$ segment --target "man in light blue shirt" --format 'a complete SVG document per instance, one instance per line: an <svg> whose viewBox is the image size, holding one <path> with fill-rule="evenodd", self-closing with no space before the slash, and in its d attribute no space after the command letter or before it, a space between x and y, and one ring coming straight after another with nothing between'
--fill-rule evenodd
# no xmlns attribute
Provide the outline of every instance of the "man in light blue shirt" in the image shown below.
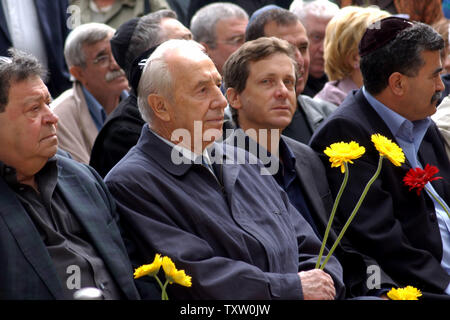
<svg viewBox="0 0 450 320"><path fill-rule="evenodd" d="M332 143L340 141L355 141L366 148L366 153L349 167L350 177L337 213L338 226L345 223L363 189L377 168L379 154L371 141L371 134L380 134L395 142L402 148L406 158L405 163L397 167L385 159L379 176L370 189L363 203L345 236L356 249L375 259L383 270L401 287L411 285L423 291L425 297L450 299L450 220L445 211L450 200L450 163L445 151L442 138L435 124L429 118L436 110L436 104L444 87L439 75L441 70L440 51L443 47L443 40L433 29L426 25L395 17L390 17L377 22L366 30L360 44L361 68L365 87L351 93L337 110L312 137L311 146L319 153L327 167L327 174L332 192L337 193L343 177L339 170L330 167L328 159L323 155L323 150ZM424 167L428 164L440 169L438 176L444 177L427 184L425 190L419 195L404 184L403 178L411 168ZM446 208L433 199L435 195Z"/></svg>
<svg viewBox="0 0 450 320"><path fill-rule="evenodd" d="M91 23L81 25L73 30L66 40L64 53L71 74L76 80L72 88L66 91L50 105L59 118L57 133L60 147L71 154L75 160L85 163L89 163L91 151L96 137L106 118L117 106L120 100L127 97L128 81L123 70L119 66L112 55L110 40L114 34L115 30L107 25L98 23Z"/></svg>
<svg viewBox="0 0 450 320"><path fill-rule="evenodd" d="M383 120L393 134L398 144L402 149L406 158L413 168L419 167L423 169L424 165L421 164L417 156L418 151L424 137L431 123L431 119L428 117L422 120L410 121L399 114L393 111L376 99L363 87L362 92L369 103ZM443 249L443 255L441 263L442 267L450 274L450 218L445 211L450 212L448 206L435 190L430 182L426 185L425 189L434 205L442 239ZM446 206L445 210L442 206L431 194L439 198L442 204ZM445 292L450 295L450 285L446 288Z"/></svg>

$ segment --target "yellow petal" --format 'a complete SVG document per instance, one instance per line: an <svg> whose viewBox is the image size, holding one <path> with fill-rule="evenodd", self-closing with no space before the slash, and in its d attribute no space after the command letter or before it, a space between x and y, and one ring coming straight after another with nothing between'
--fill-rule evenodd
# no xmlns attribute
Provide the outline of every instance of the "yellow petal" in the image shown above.
<svg viewBox="0 0 450 320"><path fill-rule="evenodd" d="M134 275L134 279L136 279L146 275L153 276L157 274L158 273L161 266L162 260L160 254L156 254L154 260L151 264L143 265L135 269Z"/></svg>
<svg viewBox="0 0 450 320"><path fill-rule="evenodd" d="M192 285L191 278L191 277L186 275L184 270L177 270L174 263L173 262L169 257L164 256L162 259L162 266L164 271L166 275L166 277L170 284L174 282L183 286L189 287Z"/></svg>
<svg viewBox="0 0 450 320"><path fill-rule="evenodd" d="M387 296L392 300L418 300L418 297L422 296L422 295L421 291L416 288L411 286L408 286L404 288L396 288L398 289L392 288L387 294Z"/></svg>
<svg viewBox="0 0 450 320"><path fill-rule="evenodd" d="M365 152L365 148L361 146L357 143L353 141L348 143L344 142L338 142L332 144L323 151L328 156L331 163L331 167L340 167L342 173L345 173L345 168L344 163L353 163L352 161L362 156Z"/></svg>
<svg viewBox="0 0 450 320"><path fill-rule="evenodd" d="M401 166L401 164L405 162L405 156L402 149L394 142L384 136L377 134L372 134L371 139L380 155L387 158L389 160L396 166Z"/></svg>

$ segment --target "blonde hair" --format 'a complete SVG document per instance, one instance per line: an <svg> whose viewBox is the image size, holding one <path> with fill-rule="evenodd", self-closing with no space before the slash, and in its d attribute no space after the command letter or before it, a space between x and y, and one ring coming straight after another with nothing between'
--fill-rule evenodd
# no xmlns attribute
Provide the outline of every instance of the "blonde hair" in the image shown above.
<svg viewBox="0 0 450 320"><path fill-rule="evenodd" d="M348 6L341 9L338 14L333 17L327 25L324 43L324 49L325 71L330 81L339 80L343 79L350 75L354 68L349 62L349 55L358 54L358 45L365 31L369 25L375 22L391 15L389 12L382 10L375 6L366 7Z"/></svg>

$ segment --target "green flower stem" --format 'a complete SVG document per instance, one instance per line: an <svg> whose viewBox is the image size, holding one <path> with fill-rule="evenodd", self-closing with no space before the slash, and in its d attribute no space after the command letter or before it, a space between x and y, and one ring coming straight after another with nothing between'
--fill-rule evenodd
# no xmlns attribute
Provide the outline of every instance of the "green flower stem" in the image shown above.
<svg viewBox="0 0 450 320"><path fill-rule="evenodd" d="M347 162L344 162L345 170L345 175L334 203L331 214L329 218L328 222L322 243L319 254L318 259L315 266L316 269L319 268L321 261L323 253L328 237L331 227L339 202L344 190L348 180L349 173Z"/></svg>
<svg viewBox="0 0 450 320"><path fill-rule="evenodd" d="M428 194L432 196L441 206L447 214L450 219L450 214L446 207L438 198L434 193L430 191L425 187L425 188L428 192Z"/></svg>
<svg viewBox="0 0 450 320"><path fill-rule="evenodd" d="M164 287L158 276L155 274L153 277L155 278L159 285L161 289L163 294L162 295L162 300L163 298L164 291Z"/></svg>
<svg viewBox="0 0 450 320"><path fill-rule="evenodd" d="M162 300L169 300L166 290L166 288L169 282L169 280L166 280L162 289Z"/></svg>
<svg viewBox="0 0 450 320"><path fill-rule="evenodd" d="M377 169L375 173L371 179L369 181L363 191L356 205L347 221L341 231L332 247L329 252L320 268L322 270L324 269L326 264L335 250L336 248L343 236L356 214L360 207L368 191L373 183L377 178L381 172L382 164L384 157L380 155L380 156Z"/></svg>

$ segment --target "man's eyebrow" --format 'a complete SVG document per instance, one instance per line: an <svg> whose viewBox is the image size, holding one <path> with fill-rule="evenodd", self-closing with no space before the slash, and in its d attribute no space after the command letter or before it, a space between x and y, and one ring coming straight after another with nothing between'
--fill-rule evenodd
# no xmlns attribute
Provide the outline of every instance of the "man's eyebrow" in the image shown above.
<svg viewBox="0 0 450 320"><path fill-rule="evenodd" d="M440 67L436 68L432 74L433 75L435 75L441 73L443 71L443 67Z"/></svg>
<svg viewBox="0 0 450 320"><path fill-rule="evenodd" d="M212 81L208 80L201 80L195 85L194 89L196 89L203 86L204 85L208 84Z"/></svg>
<svg viewBox="0 0 450 320"><path fill-rule="evenodd" d="M104 49L102 50L96 54L95 58L98 58L99 57L107 54L107 51L108 50Z"/></svg>
<svg viewBox="0 0 450 320"><path fill-rule="evenodd" d="M24 101L25 104L30 104L36 102L43 100L42 99L47 102L47 101L51 101L51 95L49 94L43 95L37 94L25 98Z"/></svg>
<svg viewBox="0 0 450 320"><path fill-rule="evenodd" d="M212 81L209 79L207 80L201 80L198 82L197 83L194 87L194 89L196 89L204 85L210 84L211 82ZM220 76L211 80L214 82L215 83L220 83L222 82L222 78Z"/></svg>

